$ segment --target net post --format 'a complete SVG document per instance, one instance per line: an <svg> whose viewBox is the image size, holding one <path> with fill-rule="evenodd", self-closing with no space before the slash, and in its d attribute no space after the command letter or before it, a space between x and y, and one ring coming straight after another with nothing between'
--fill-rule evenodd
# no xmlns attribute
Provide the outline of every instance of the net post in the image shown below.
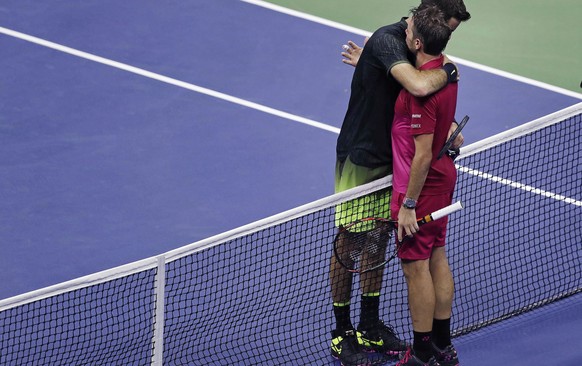
<svg viewBox="0 0 582 366"><path fill-rule="evenodd" d="M157 256L157 270L154 287L155 297L155 303L152 344L152 366L163 366L163 348L164 344L163 339L164 327L165 293L165 265L166 259L164 255Z"/></svg>

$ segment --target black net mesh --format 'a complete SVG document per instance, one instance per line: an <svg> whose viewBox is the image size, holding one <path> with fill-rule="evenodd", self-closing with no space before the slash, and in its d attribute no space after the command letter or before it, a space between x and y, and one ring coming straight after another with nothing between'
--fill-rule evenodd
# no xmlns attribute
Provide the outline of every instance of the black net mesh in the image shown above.
<svg viewBox="0 0 582 366"><path fill-rule="evenodd" d="M464 202L465 210L450 217L447 250L456 285L452 324L454 335L461 335L582 291L582 232L574 220L582 215L582 175L580 166L581 116L577 115L552 125L458 159L458 182L454 199ZM245 230L246 234L204 245L205 249L190 251L167 262L166 267L163 365L331 365L330 332L334 326L329 275L329 264L335 232L334 217L337 201L329 200L326 204L281 218L273 225L254 230ZM154 351L155 268L90 286L57 294L14 307L7 306L0 313L0 365L149 365ZM381 302L381 317L406 339L411 335L405 283L398 264L395 260L385 270ZM360 287L355 275L352 302L352 322L358 324Z"/></svg>

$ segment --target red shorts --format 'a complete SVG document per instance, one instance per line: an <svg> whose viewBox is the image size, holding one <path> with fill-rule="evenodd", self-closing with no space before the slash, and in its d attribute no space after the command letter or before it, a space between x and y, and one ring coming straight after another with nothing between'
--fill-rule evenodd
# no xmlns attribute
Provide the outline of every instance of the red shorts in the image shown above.
<svg viewBox="0 0 582 366"><path fill-rule="evenodd" d="M399 252L398 257L405 260L421 260L430 259L434 247L445 247L446 228L448 221L448 216L423 225L419 227L419 231L414 235L412 240L407 240ZM422 217L435 211L451 204L452 200L452 193L439 195L420 196L417 204L416 211L417 217ZM392 196L391 207L392 219L397 220L399 211L406 194L394 191Z"/></svg>

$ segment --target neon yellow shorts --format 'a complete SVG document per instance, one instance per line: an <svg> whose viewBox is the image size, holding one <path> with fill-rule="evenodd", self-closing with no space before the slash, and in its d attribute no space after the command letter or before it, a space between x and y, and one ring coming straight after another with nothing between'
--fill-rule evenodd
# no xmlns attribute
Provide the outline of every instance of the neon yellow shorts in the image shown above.
<svg viewBox="0 0 582 366"><path fill-rule="evenodd" d="M369 217L377 217L390 219L390 205L392 189L390 187L337 205L336 209L335 224L337 227L344 226L359 219ZM335 179L335 191L336 193L368 183L391 174L391 169L387 166L376 168L369 168L357 165L351 162L349 157L343 162L336 162ZM360 225L356 225L351 231L358 232L372 230L374 223L364 223Z"/></svg>

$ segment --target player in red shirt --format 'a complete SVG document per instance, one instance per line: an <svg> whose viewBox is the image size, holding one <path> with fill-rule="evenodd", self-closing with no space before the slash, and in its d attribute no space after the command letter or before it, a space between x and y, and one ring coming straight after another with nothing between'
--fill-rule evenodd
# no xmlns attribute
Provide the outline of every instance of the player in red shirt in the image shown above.
<svg viewBox="0 0 582 366"><path fill-rule="evenodd" d="M408 236L399 253L408 288L408 297L414 336L413 347L404 354L398 365L440 365L453 366L458 365L458 359L450 339L450 322L454 284L445 251L446 218L426 224L419 230L416 219L451 204L456 178L456 169L449 155L437 160L438 153L444 145L455 114L458 83L450 83L438 92L423 98L414 97L404 89L400 93L395 106L395 116L392 127L393 167L394 171L391 210L393 219L398 220L398 231L399 241ZM416 67L421 70L440 68L443 61L442 53L450 37L451 31L444 21L439 9L434 6L426 9L414 11L406 32L407 47L416 55Z"/></svg>

